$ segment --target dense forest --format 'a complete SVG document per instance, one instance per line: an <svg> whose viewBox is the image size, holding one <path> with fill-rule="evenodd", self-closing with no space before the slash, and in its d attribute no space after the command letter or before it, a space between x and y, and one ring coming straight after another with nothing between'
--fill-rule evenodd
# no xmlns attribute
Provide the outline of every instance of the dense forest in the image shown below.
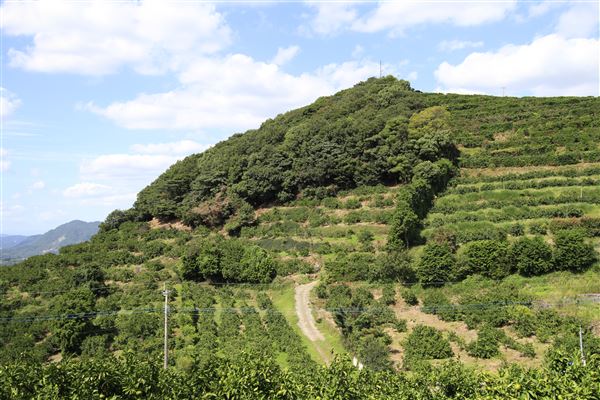
<svg viewBox="0 0 600 400"><path fill-rule="evenodd" d="M600 263L600 100L592 97L520 98L424 93L412 89L409 83L390 76L365 82L264 122L258 129L237 134L206 151L177 162L140 193L132 209L112 211L91 240L0 269L0 398L357 398L597 398L600 391ZM298 324L298 287L314 282L310 303L322 341L308 339ZM169 291L169 369L162 371L164 284ZM354 356L361 362L362 370L349 363Z"/></svg>

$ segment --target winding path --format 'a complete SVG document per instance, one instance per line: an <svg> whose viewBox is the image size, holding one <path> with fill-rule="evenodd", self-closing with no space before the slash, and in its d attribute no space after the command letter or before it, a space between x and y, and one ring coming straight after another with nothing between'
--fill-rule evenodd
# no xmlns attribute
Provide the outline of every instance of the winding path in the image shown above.
<svg viewBox="0 0 600 400"><path fill-rule="evenodd" d="M314 286L318 284L318 280L307 284L300 285L295 288L295 307L298 318L298 324L303 334L313 342L318 341L324 341L325 339L321 332L317 329L316 322L313 317L310 306L310 292Z"/></svg>

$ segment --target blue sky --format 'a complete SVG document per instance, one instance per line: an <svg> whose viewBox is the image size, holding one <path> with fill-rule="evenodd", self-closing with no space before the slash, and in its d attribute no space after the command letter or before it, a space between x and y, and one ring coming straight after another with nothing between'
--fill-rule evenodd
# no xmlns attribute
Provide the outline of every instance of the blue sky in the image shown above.
<svg viewBox="0 0 600 400"><path fill-rule="evenodd" d="M409 80L415 88L425 91L502 94L517 96L599 95L599 13L597 1L526 1L269 2L119 1L39 1L5 1L1 2L2 52L1 112L2 232L10 234L38 234L73 219L101 220L113 209L131 207L136 193L179 158L202 150L234 133L258 127L263 120L379 74L380 59L385 73Z"/></svg>

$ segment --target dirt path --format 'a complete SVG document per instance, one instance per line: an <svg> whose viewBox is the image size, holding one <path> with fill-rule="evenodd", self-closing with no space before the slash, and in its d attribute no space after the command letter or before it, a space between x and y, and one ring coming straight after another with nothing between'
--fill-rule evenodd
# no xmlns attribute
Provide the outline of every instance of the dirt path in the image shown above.
<svg viewBox="0 0 600 400"><path fill-rule="evenodd" d="M325 339L321 332L316 328L316 323L313 317L310 306L310 292L314 286L318 284L318 280L307 284L300 285L295 288L295 307L298 318L298 324L303 334L313 342L318 341L324 341Z"/></svg>

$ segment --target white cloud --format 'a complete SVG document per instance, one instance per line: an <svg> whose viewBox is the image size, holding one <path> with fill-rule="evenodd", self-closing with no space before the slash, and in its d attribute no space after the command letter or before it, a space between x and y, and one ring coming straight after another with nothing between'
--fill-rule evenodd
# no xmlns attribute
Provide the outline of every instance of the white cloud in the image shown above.
<svg viewBox="0 0 600 400"><path fill-rule="evenodd" d="M285 48L278 48L277 54L275 56L272 61L273 64L279 65L283 65L287 63L293 59L300 51L300 46L293 45Z"/></svg>
<svg viewBox="0 0 600 400"><path fill-rule="evenodd" d="M472 41L450 40L444 40L438 44L438 48L442 51L450 52L467 48L476 48L481 47L484 45L483 41Z"/></svg>
<svg viewBox="0 0 600 400"><path fill-rule="evenodd" d="M21 214L25 211L25 207L23 205L19 204L9 205L2 201L0 201L0 215L2 215L4 219L5 218L15 217Z"/></svg>
<svg viewBox="0 0 600 400"><path fill-rule="evenodd" d="M42 221L56 221L63 220L68 214L64 210L60 209L54 209L56 210L51 210L40 212L38 216Z"/></svg>
<svg viewBox="0 0 600 400"><path fill-rule="evenodd" d="M131 146L131 150L136 153L145 154L158 154L181 155L187 155L202 152L210 147L211 145L199 143L191 140L181 140L181 141L166 143L144 144L136 144Z"/></svg>
<svg viewBox="0 0 600 400"><path fill-rule="evenodd" d="M178 159L178 157L167 155L118 154L106 154L83 162L80 168L80 175L84 181L108 181L106 182L124 181L128 182L135 181L143 181L147 183L151 179L161 173Z"/></svg>
<svg viewBox="0 0 600 400"><path fill-rule="evenodd" d="M444 62L435 70L435 75L443 90L472 91L480 91L488 93L498 93L499 88L506 87L509 94L531 94L539 96L570 95L599 95L599 62L598 49L600 44L598 39L567 39L555 34L552 34L534 39L530 44L520 45L507 45L494 52L479 52L470 54L460 64L454 65Z"/></svg>
<svg viewBox="0 0 600 400"><path fill-rule="evenodd" d="M412 82L418 79L418 72L416 71L412 71L407 75L407 79Z"/></svg>
<svg viewBox="0 0 600 400"><path fill-rule="evenodd" d="M341 30L356 20L358 14L351 4L340 2L309 2L308 4L318 11L310 23L310 30L311 30L319 34L331 34Z"/></svg>
<svg viewBox="0 0 600 400"><path fill-rule="evenodd" d="M8 151L4 148L0 148L0 172L4 172L8 170L10 167L11 163L8 159L7 161Z"/></svg>
<svg viewBox="0 0 600 400"><path fill-rule="evenodd" d="M181 141L162 143L138 144L131 146L132 154L105 154L88 159L81 163L79 175L80 181L68 187L62 191L62 195L74 205L79 206L92 206L104 209L125 209L131 207L138 192L155 179L175 162L190 154L206 150L210 145L203 144L190 140L181 140Z"/></svg>
<svg viewBox="0 0 600 400"><path fill-rule="evenodd" d="M474 26L501 20L510 12L516 9L516 0L485 2L478 0L467 0L459 2L424 2L412 1L380 2L375 8L365 15L359 15L353 3L338 2L310 4L318 10L310 25L313 31L320 34L331 34L346 29L361 32L370 32L389 31L394 34L401 33L408 28L423 24L436 23L446 23L458 26Z"/></svg>
<svg viewBox="0 0 600 400"><path fill-rule="evenodd" d="M557 33L564 37L572 38L581 37L598 37L598 28L600 20L598 2L592 3L576 3L560 16L556 29Z"/></svg>
<svg viewBox="0 0 600 400"><path fill-rule="evenodd" d="M0 119L4 119L13 113L21 104L21 100L17 98L14 94L4 88L0 87Z"/></svg>
<svg viewBox="0 0 600 400"><path fill-rule="evenodd" d="M222 49L231 42L231 31L213 5L200 2L178 2L175 6L170 2L159 0L134 0L112 1L95 0L77 3L66 0L57 1L42 0L34 1L4 2L0 10L3 15L3 35L32 37L32 43L23 49L9 48L8 53L11 66L33 71L52 72L65 72L92 75L100 75L112 73L124 66L130 66L140 73L153 74L176 68L191 56L213 53Z"/></svg>
<svg viewBox="0 0 600 400"><path fill-rule="evenodd" d="M92 197L96 196L103 195L110 192L111 188L110 186L96 183L88 182L83 182L74 185L67 188L63 191L63 196L71 198Z"/></svg>
<svg viewBox="0 0 600 400"><path fill-rule="evenodd" d="M191 129L196 130L221 128L229 131L254 128L267 118L290 109L304 105L323 95L327 95L379 73L379 63L366 60L324 65L312 73L294 75L283 72L277 65L258 61L244 54L234 54L221 58L199 58L180 73L179 78L181 84L179 88L163 93L141 94L132 100L116 102L104 107L91 103L86 105L87 109L112 120L119 125L131 129ZM394 74L397 67L385 64L386 73Z"/></svg>
<svg viewBox="0 0 600 400"><path fill-rule="evenodd" d="M555 0L547 0L536 3L533 3L529 5L528 12L528 17L537 17L545 14L555 8L559 7L563 5L562 3Z"/></svg>
<svg viewBox="0 0 600 400"><path fill-rule="evenodd" d="M40 180L35 182L30 186L29 190L41 190L45 188L46 186L45 182Z"/></svg>

